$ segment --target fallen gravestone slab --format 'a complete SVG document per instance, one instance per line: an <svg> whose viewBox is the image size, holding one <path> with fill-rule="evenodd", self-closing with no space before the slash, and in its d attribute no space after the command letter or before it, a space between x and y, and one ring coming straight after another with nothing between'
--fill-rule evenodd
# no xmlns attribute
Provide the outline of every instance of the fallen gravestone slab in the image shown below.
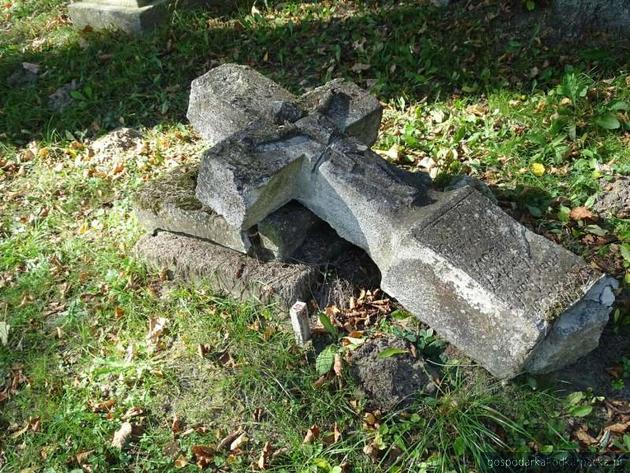
<svg viewBox="0 0 630 473"><path fill-rule="evenodd" d="M341 237L365 250L381 270L383 289L496 376L510 378L524 371L549 372L578 359L596 346L614 301L615 280L595 271L570 252L523 227L470 186L441 194L381 159L364 144L341 133L336 123L316 110L309 114L295 106L289 93L255 71L242 66L223 65L193 82L189 115L201 134L219 142L204 153L197 181L197 199L224 217L230 225L245 231L288 202L297 200L333 227Z"/></svg>
<svg viewBox="0 0 630 473"><path fill-rule="evenodd" d="M288 260L303 243L310 231L322 221L307 209L293 201L264 219L257 226L256 233L252 235L252 228L245 232L228 224L225 219L198 201L195 195L198 168L189 169L180 167L159 178L148 183L135 195L134 202L135 212L139 222L149 233L164 230L208 240L243 253L249 253L265 259Z"/></svg>
<svg viewBox="0 0 630 473"><path fill-rule="evenodd" d="M215 291L229 295L241 300L253 300L266 304L277 302L286 312L298 300L311 300L313 289L317 287L320 274L317 268L296 264L287 264L279 262L263 262L210 242L191 237L165 232L159 232L155 235L146 235L137 242L134 252L156 269L168 269L179 279L190 281L205 281Z"/></svg>
<svg viewBox="0 0 630 473"><path fill-rule="evenodd" d="M437 375L434 371L429 369L422 357L414 358L403 340L391 338L378 338L369 340L352 353L351 366L351 373L356 380L359 386L375 407L384 411L390 411L394 409L403 409L409 407L419 393L432 394L436 388L434 381Z"/></svg>

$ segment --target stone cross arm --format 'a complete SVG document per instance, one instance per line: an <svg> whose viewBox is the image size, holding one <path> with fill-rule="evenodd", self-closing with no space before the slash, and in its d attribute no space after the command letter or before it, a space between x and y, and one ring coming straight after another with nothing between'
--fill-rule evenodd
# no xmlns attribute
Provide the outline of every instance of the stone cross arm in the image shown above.
<svg viewBox="0 0 630 473"><path fill-rule="evenodd" d="M349 116L354 97L336 90L310 110L270 80L250 69L227 65L211 71L203 77L203 92L193 90L193 95L204 97L206 109L214 111L211 119L204 120L203 134L218 141L203 156L197 183L196 198L223 216L230 225L246 230L289 201L297 200L329 224L344 238L367 251L381 271L383 290L498 377L512 377L524 371L544 372L574 361L595 347L608 317L616 281L592 270L578 257L522 226L470 186L446 193L435 192L423 177L401 171L372 152L366 143L350 135L342 120L335 120L335 116ZM247 86L247 94L217 93L228 74Z"/></svg>

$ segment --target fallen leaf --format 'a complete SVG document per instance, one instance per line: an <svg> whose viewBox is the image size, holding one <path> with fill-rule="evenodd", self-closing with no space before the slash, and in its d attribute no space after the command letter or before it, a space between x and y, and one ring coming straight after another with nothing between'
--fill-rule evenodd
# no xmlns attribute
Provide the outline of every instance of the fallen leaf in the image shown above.
<svg viewBox="0 0 630 473"><path fill-rule="evenodd" d="M208 344L199 344L198 347L198 352L199 356L203 358L204 357L209 353L210 349L210 345Z"/></svg>
<svg viewBox="0 0 630 473"><path fill-rule="evenodd" d="M576 221L581 220L592 220L593 218L593 213L585 207L577 207L573 209L572 209L570 213L570 217L571 219Z"/></svg>
<svg viewBox="0 0 630 473"><path fill-rule="evenodd" d="M143 409L135 406L131 408L127 410L127 411L122 417L123 420L127 420L133 418L131 417L136 417L141 415L144 413Z"/></svg>
<svg viewBox="0 0 630 473"><path fill-rule="evenodd" d="M214 458L214 452L212 448L207 446L200 445L196 445L191 448L192 453L195 458L197 467L204 469L210 465Z"/></svg>
<svg viewBox="0 0 630 473"><path fill-rule="evenodd" d="M364 416L364 423L369 427L373 427L371 428L378 426L377 421L376 415L370 412L366 412Z"/></svg>
<svg viewBox="0 0 630 473"><path fill-rule="evenodd" d="M179 433L182 431L183 425L182 421L176 416L174 416L174 417L171 424L171 431L175 434Z"/></svg>
<svg viewBox="0 0 630 473"><path fill-rule="evenodd" d="M400 157L400 152L399 147L397 144L393 144L385 154L387 157L395 161L397 161Z"/></svg>
<svg viewBox="0 0 630 473"><path fill-rule="evenodd" d="M316 425L312 425L308 430L304 438L303 443L304 444L309 444L316 440L319 436L320 430Z"/></svg>
<svg viewBox="0 0 630 473"><path fill-rule="evenodd" d="M83 466L87 461L88 457L92 454L94 450L87 450L89 451L84 451L80 452L75 455L75 459L78 465Z"/></svg>
<svg viewBox="0 0 630 473"><path fill-rule="evenodd" d="M327 433L324 439L323 440L326 445L331 445L337 443L341 438L341 433L336 422L335 422L333 426L333 428L332 432Z"/></svg>
<svg viewBox="0 0 630 473"><path fill-rule="evenodd" d="M238 449L243 445L247 443L248 439L248 438L245 432L244 432L240 435L235 439L234 439L230 445L230 451L234 451Z"/></svg>
<svg viewBox="0 0 630 473"><path fill-rule="evenodd" d="M596 442L598 441L585 431L583 430L579 430L575 432L575 437L582 443L586 445L592 445L598 443Z"/></svg>
<svg viewBox="0 0 630 473"><path fill-rule="evenodd" d="M273 453L273 449L270 443L266 442L261 452L260 456L258 460L257 465L260 470L265 470L269 466L269 462L271 457Z"/></svg>
<svg viewBox="0 0 630 473"><path fill-rule="evenodd" d="M369 457L371 461L375 463L379 461L380 455L380 451L377 445L373 442L370 443L365 445L363 449L363 453L364 453Z"/></svg>
<svg viewBox="0 0 630 473"><path fill-rule="evenodd" d="M626 423L616 423L607 426L603 429L614 433L624 433L630 426L630 422Z"/></svg>
<svg viewBox="0 0 630 473"><path fill-rule="evenodd" d="M176 469L181 469L188 465L188 461L184 455L181 455L175 460L174 465Z"/></svg>
<svg viewBox="0 0 630 473"><path fill-rule="evenodd" d="M217 447L217 450L220 450L232 444L233 441L244 432L242 428L239 428L239 429L229 434L224 438L220 442Z"/></svg>
<svg viewBox="0 0 630 473"><path fill-rule="evenodd" d="M27 422L26 425L20 429L12 433L10 437L14 439L18 438L28 430L29 430L29 425Z"/></svg>
<svg viewBox="0 0 630 473"><path fill-rule="evenodd" d="M114 435L111 445L115 448L122 449L129 440L130 436L132 432L132 425L128 422L124 422L119 429Z"/></svg>
<svg viewBox="0 0 630 473"><path fill-rule="evenodd" d="M352 71L356 73L360 73L364 71L369 70L371 67L371 65L362 63L355 63L351 68Z"/></svg>
<svg viewBox="0 0 630 473"><path fill-rule="evenodd" d="M146 339L149 344L151 348L158 348L159 340L163 333L169 320L163 317L158 318L151 318L149 321L149 330Z"/></svg>
<svg viewBox="0 0 630 473"><path fill-rule="evenodd" d="M111 410L115 404L115 402L112 398L107 400L95 403L89 401L89 405L92 412L97 413L105 413L111 411Z"/></svg>

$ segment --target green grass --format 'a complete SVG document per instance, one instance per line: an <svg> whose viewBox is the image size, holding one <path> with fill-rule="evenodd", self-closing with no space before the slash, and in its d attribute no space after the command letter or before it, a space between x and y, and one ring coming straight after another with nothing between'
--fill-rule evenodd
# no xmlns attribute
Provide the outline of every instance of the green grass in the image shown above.
<svg viewBox="0 0 630 473"><path fill-rule="evenodd" d="M604 182L630 173L630 74L627 43L595 40L577 46L549 43L530 15L513 22L503 2L471 2L471 9L439 9L417 2L358 2L272 3L253 15L249 4L229 13L177 10L165 28L133 41L121 34L74 31L65 18L65 1L15 1L0 10L0 321L11 325L7 346L0 346L0 393L13 381L9 399L0 403L0 471L68 471L89 464L94 471L172 471L179 456L189 462L181 471L196 471L194 445L215 446L229 433L243 427L249 439L237 452L215 451L213 465L227 471L250 471L267 441L279 453L271 463L271 471L339 472L342 466L350 471L466 471L483 468L487 454L522 455L629 450L630 436L615 435L605 447L579 445L574 436L576 414L594 411L576 420L596 425L603 401L587 393L576 404L531 388L532 378L501 385L463 360L444 358L448 365L438 396L420 397L410 412L373 413L347 376L320 384L313 359L297 349L275 309L237 303L211 294L205 287L178 286L145 269L130 252L141 232L132 216L131 195L143 182L181 163L194 163L199 143L184 119L190 80L223 61L250 64L296 93L341 75L371 89L387 106L377 149L398 165L416 171L429 163L438 186L459 172L475 175L491 186L503 208L527 225L630 284L629 265L622 250L630 245L630 220L608 218L593 223L569 220L569 209L590 205ZM125 160L119 175L91 163L86 147L90 140L124 124L142 129L146 151ZM402 327L389 320L378 329L410 337L422 349L442 347L420 326ZM60 113L49 110L47 96L73 79L81 82L72 105ZM41 66L36 84L8 87L6 81L24 61ZM112 437L132 409L135 432L123 451L110 447ZM150 320L161 317L168 321L157 352L146 339ZM620 306L613 323L616 330L627 330L628 316ZM302 441L312 424L321 430L320 438L308 445ZM332 445L323 441L337 424L341 439ZM184 424L180 432L171 430L175 416ZM204 358L198 355L199 344L210 347ZM223 363L228 352L235 365Z"/></svg>

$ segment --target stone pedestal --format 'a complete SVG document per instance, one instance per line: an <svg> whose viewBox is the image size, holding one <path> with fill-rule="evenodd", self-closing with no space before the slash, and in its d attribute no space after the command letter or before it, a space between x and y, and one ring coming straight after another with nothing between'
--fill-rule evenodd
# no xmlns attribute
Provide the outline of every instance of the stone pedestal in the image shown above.
<svg viewBox="0 0 630 473"><path fill-rule="evenodd" d="M130 34L139 34L156 26L165 18L168 10L168 0L90 0L73 3L68 6L69 14L75 26L80 29L90 27L96 30L109 28L126 32Z"/></svg>

